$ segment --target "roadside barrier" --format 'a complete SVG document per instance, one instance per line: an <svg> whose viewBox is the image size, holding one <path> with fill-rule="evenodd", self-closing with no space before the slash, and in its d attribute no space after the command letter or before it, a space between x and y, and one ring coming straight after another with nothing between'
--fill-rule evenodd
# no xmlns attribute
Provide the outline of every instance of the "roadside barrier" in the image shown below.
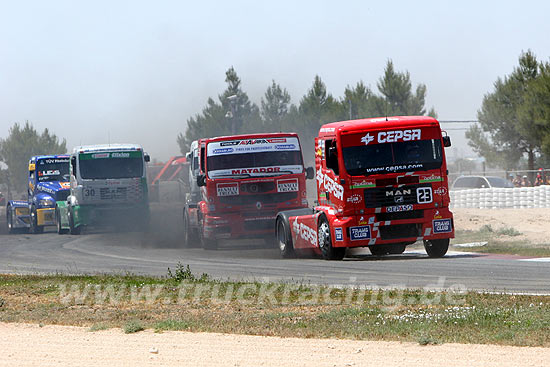
<svg viewBox="0 0 550 367"><path fill-rule="evenodd" d="M450 190L450 208L470 208L489 209L512 208L550 208L550 185L542 185L544 186L513 188L489 188L477 189L455 190Z"/></svg>

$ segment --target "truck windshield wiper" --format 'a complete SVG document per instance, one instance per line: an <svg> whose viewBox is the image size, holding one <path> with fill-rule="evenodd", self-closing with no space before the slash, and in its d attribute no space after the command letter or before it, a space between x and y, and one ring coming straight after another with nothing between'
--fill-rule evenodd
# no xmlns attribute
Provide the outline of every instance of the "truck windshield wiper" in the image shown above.
<svg viewBox="0 0 550 367"><path fill-rule="evenodd" d="M243 173L239 174L235 174L223 175L218 175L214 177L211 177L211 179L226 178L246 178L251 177L251 175L247 173Z"/></svg>

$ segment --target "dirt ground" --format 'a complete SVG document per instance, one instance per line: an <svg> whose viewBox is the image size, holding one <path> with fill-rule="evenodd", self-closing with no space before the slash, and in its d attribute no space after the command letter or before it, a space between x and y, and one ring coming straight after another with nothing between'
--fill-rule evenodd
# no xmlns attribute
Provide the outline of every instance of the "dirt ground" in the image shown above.
<svg viewBox="0 0 550 367"><path fill-rule="evenodd" d="M452 210L455 220L455 228L458 230L469 230L476 231L489 224L495 230L503 228L513 228L522 234L514 237L515 240L529 242L533 244L546 244L550 243L550 208L514 209L475 209L457 208Z"/></svg>
<svg viewBox="0 0 550 367"><path fill-rule="evenodd" d="M496 366L548 366L550 362L550 349L500 346L447 344L422 346L414 343L360 341L324 339L303 339L200 333L178 332L155 333L150 330L133 334L125 334L118 329L90 332L86 328L59 326L43 326L24 324L0 324L0 366L63 366L67 365L94 366L281 366L400 366Z"/></svg>

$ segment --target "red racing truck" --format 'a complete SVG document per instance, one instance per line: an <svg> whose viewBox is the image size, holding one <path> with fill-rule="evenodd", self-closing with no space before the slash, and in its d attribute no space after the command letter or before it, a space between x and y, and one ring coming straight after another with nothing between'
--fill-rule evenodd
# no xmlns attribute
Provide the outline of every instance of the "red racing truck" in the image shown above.
<svg viewBox="0 0 550 367"><path fill-rule="evenodd" d="M453 216L449 209L448 177L444 148L451 145L450 137L442 133L437 119L423 116L375 118L331 123L322 126L316 139L315 152L318 205L313 208L279 212L274 226L282 257L292 257L296 251L312 250L329 260L340 260L345 256L346 248L359 247L368 247L373 255L398 254L404 252L406 246L422 240L429 257L443 257L447 252L450 238L454 238Z"/></svg>
<svg viewBox="0 0 550 367"><path fill-rule="evenodd" d="M199 140L197 150L199 165L197 184L200 189L199 202L188 201L183 211L184 229L184 245L189 247L200 243L204 249L216 249L220 239L262 238L273 242L274 234L274 219L278 212L308 207L305 182L306 178L314 178L313 168L305 169L299 139L296 133L264 133L211 138Z"/></svg>

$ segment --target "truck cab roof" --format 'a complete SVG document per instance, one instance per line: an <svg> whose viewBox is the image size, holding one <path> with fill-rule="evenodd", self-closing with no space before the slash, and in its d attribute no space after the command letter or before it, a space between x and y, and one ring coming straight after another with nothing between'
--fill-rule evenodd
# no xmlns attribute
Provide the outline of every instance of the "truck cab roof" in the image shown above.
<svg viewBox="0 0 550 367"><path fill-rule="evenodd" d="M329 123L322 125L319 131L319 136L334 136L337 131L341 131L352 132L391 128L410 128L413 123L416 126L438 126L439 124L435 118L428 116L394 116L390 117L386 117L370 118L344 121Z"/></svg>
<svg viewBox="0 0 550 367"><path fill-rule="evenodd" d="M236 135L224 136L209 138L200 139L199 142L211 142L215 141L234 140L256 139L261 138L265 138L288 137L290 136L295 137L299 136L295 133L287 133L282 132L278 133L262 133L246 134Z"/></svg>
<svg viewBox="0 0 550 367"><path fill-rule="evenodd" d="M141 151L142 147L138 144L99 144L101 145L96 145L78 146L73 149L73 153L85 153L97 152L120 151Z"/></svg>

